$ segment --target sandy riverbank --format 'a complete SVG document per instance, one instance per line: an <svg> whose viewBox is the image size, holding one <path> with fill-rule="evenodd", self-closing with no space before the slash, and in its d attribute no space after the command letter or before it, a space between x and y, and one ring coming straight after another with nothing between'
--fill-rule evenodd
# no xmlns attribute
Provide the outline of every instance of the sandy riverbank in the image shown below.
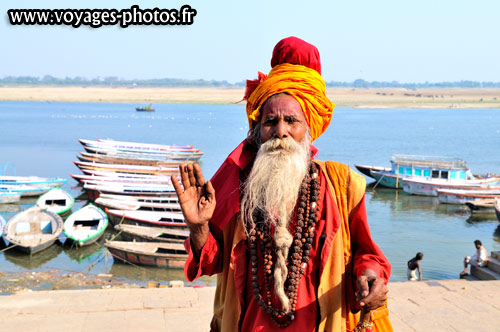
<svg viewBox="0 0 500 332"><path fill-rule="evenodd" d="M244 90L243 88L126 88L88 87L54 87L50 86L20 87L0 87L0 101L36 101L59 102L104 102L146 104L181 103L204 104L228 104L241 100ZM327 96L340 107L373 108L500 108L500 89L463 89L459 88L425 89L410 90L401 88L367 89L337 88L327 88Z"/></svg>

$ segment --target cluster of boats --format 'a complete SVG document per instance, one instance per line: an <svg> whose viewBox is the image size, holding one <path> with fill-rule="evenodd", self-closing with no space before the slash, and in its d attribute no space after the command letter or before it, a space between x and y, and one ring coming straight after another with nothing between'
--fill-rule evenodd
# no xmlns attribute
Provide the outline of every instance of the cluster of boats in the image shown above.
<svg viewBox="0 0 500 332"><path fill-rule="evenodd" d="M75 201L69 193L59 187L66 183L68 179L56 178L1 176L2 181L9 181L9 192L16 193L21 197L27 197L40 196L34 206L15 215L7 221L0 215L0 233L4 240L8 241L10 245L29 254L33 254L47 248L55 242L62 232L68 240L78 246L82 246L95 242L104 232L108 224L107 215L94 205L90 204L75 212L71 211ZM20 200L4 200L0 204L11 204Z"/></svg>
<svg viewBox="0 0 500 332"><path fill-rule="evenodd" d="M182 267L187 256L183 243L188 236L188 231L171 180L171 176L178 176L180 163L198 162L203 153L191 146L174 146L105 140L91 140L79 139L86 152L81 152L74 163L84 174L70 174L84 189L90 202L75 212L71 212L76 200L71 195L60 187L67 183L67 179L34 177L0 176L0 204L18 203L21 196L39 196L35 205L24 211L19 212L7 221L0 215L0 233L10 246L30 254L37 253L50 246L63 234L69 242L77 247L87 246L102 237L108 225L113 226L118 233L110 240L105 240L104 245L117 261L140 265L164 267ZM113 240L118 236L121 241Z"/></svg>
<svg viewBox="0 0 500 332"><path fill-rule="evenodd" d="M391 167L387 167L363 165L355 165L359 171L375 180L374 187L381 186L390 188L401 189L405 192L412 195L437 196L440 203L451 204L466 204L470 209L472 213L496 213L500 222L500 176L495 175L479 176L473 174L464 160L455 158L424 156L406 155L397 154L392 156Z"/></svg>
<svg viewBox="0 0 500 332"><path fill-rule="evenodd" d="M105 211L111 225L118 231L122 241L106 241L105 245L116 260L141 265L164 267L182 267L187 257L183 242L187 238L188 233L170 176L178 176L180 163L198 162L203 153L191 146L175 146L104 140L94 141L79 139L86 152L81 152L74 164L79 167L83 174L70 174L74 179L80 182L87 194L88 198Z"/></svg>

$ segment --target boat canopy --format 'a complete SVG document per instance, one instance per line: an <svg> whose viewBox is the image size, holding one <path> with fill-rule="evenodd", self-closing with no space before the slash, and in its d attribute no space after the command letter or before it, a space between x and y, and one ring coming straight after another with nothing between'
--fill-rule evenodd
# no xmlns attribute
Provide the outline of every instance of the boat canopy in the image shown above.
<svg viewBox="0 0 500 332"><path fill-rule="evenodd" d="M466 161L462 159L450 157L429 156L413 155L394 154L392 157L391 164L396 165L431 168L452 169L457 169L468 170L468 167Z"/></svg>

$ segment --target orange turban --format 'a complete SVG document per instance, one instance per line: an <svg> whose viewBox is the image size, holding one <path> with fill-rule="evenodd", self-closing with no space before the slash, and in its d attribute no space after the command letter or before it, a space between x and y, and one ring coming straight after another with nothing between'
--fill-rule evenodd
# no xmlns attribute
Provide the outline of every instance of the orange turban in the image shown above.
<svg viewBox="0 0 500 332"><path fill-rule="evenodd" d="M246 110L250 128L254 122L260 121L261 113L261 108L267 99L276 94L285 93L295 98L300 104L311 132L313 141L323 134L331 121L334 105L326 96L326 88L325 83L319 73L320 69L319 54L314 46L294 37L289 37L279 42L275 48L272 61L273 67L268 76L259 72L259 80L247 81L247 90L245 98L247 101ZM293 57L295 64L289 63ZM301 57L298 61L297 54Z"/></svg>

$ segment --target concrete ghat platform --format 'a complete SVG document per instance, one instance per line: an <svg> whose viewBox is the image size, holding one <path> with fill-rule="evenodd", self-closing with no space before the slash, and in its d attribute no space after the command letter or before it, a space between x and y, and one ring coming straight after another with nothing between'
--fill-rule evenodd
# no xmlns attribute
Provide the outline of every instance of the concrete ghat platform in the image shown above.
<svg viewBox="0 0 500 332"><path fill-rule="evenodd" d="M48 331L55 332L61 331L82 332L92 331L121 332L207 331L212 312L214 288L201 288L116 289L98 290L44 291L24 293L0 297L0 332L7 331L38 332ZM432 332L469 331L500 331L500 281L441 280L420 282L394 282L389 285L390 316L395 332L413 331Z"/></svg>

